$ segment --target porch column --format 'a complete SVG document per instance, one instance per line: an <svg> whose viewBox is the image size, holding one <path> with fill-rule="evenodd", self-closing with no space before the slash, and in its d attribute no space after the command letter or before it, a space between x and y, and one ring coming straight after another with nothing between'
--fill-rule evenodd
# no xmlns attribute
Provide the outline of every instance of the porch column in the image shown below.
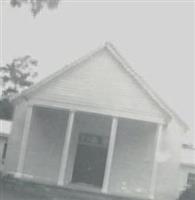
<svg viewBox="0 0 195 200"><path fill-rule="evenodd" d="M157 132L155 142L155 147L154 160L152 172L151 182L150 189L150 193L149 195L150 199L153 199L154 197L156 182L157 168L158 167L157 156L159 150L161 137L162 129L163 125L162 124L158 124Z"/></svg>
<svg viewBox="0 0 195 200"><path fill-rule="evenodd" d="M17 177L21 177L23 172L24 164L25 160L26 150L28 142L29 135L30 131L29 132L30 128L31 120L33 107L31 106L33 105L29 105L27 108L27 110L24 126L22 139L21 143L21 147L19 157L17 169L17 171L15 175Z"/></svg>
<svg viewBox="0 0 195 200"><path fill-rule="evenodd" d="M111 169L113 156L114 152L115 143L117 131L118 123L118 118L114 117L113 116L112 122L110 136L108 149L107 158L105 169L105 171L103 183L102 192L106 193L108 190L108 188L110 176Z"/></svg>
<svg viewBox="0 0 195 200"><path fill-rule="evenodd" d="M64 180L65 172L67 167L67 163L69 151L70 143L71 139L71 135L73 127L74 121L75 113L74 111L70 111L69 114L68 122L65 134L65 137L63 151L62 156L60 169L58 179L58 185L63 186L64 184Z"/></svg>

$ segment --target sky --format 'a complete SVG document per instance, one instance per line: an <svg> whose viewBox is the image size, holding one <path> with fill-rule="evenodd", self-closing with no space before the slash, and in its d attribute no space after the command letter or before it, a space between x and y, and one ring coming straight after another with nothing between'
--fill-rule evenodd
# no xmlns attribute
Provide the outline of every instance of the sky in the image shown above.
<svg viewBox="0 0 195 200"><path fill-rule="evenodd" d="M102 45L107 41L112 42L119 51L131 65L149 84L164 101L177 112L182 119L192 128L193 122L193 7L190 1L147 1L97 1L68 1L62 0L57 9L50 11L43 9L39 15L35 18L30 14L28 5L20 8L12 8L7 0L1 0L1 65L11 62L13 58L29 55L38 60L39 64L37 69L39 73L39 80L59 69L65 65L84 55Z"/></svg>

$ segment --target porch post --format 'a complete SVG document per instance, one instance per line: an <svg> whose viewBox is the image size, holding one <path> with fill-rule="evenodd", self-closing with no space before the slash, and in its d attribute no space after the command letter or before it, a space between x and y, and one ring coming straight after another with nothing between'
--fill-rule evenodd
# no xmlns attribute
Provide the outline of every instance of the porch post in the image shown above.
<svg viewBox="0 0 195 200"><path fill-rule="evenodd" d="M27 110L24 126L22 139L21 143L21 147L19 157L17 169L17 171L15 175L15 176L19 178L20 177L22 176L24 166L26 151L27 146L28 142L29 135L30 131L29 132L30 128L31 120L33 107L31 106L33 105L29 105L27 108Z"/></svg>
<svg viewBox="0 0 195 200"><path fill-rule="evenodd" d="M157 156L159 150L161 137L162 131L163 124L162 126L162 124L158 124L157 132L155 142L155 146L154 161L153 165L152 174L150 188L150 193L149 195L150 199L153 199L154 197L156 182L157 168L158 167Z"/></svg>
<svg viewBox="0 0 195 200"><path fill-rule="evenodd" d="M108 191L108 187L109 183L110 175L111 170L112 162L114 151L115 142L116 138L118 123L118 118L114 117L113 116L112 122L110 136L108 149L107 158L105 169L104 178L103 183L102 192L106 193Z"/></svg>
<svg viewBox="0 0 195 200"><path fill-rule="evenodd" d="M68 122L65 134L65 137L63 151L61 161L60 169L58 179L58 185L63 186L64 184L64 180L65 172L67 167L67 163L69 150L71 138L71 135L73 127L74 121L75 113L74 111L70 111L69 114Z"/></svg>

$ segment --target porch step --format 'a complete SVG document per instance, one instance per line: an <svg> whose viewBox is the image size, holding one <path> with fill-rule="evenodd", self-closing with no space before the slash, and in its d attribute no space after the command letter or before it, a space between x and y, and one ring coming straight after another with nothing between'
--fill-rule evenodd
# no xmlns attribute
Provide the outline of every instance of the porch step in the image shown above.
<svg viewBox="0 0 195 200"><path fill-rule="evenodd" d="M129 197L122 197L111 195L94 192L90 192L75 190L67 188L64 188L53 185L49 185L45 184L35 183L31 181L24 180L15 178L11 176L7 175L8 176L1 177L0 180L0 200L149 200L145 198Z"/></svg>

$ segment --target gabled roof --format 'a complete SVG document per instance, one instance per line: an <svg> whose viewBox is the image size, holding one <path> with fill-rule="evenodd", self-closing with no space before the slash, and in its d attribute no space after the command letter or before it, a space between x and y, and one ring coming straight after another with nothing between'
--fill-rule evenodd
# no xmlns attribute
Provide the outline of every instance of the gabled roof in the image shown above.
<svg viewBox="0 0 195 200"><path fill-rule="evenodd" d="M107 49L111 54L121 65L126 71L140 86L143 90L158 106L162 111L170 117L174 117L178 122L184 129L184 130L188 130L189 128L185 122L164 102L151 88L143 79L140 75L137 74L134 70L120 54L112 44L108 42L106 42L104 46L99 48L94 51L91 52L87 55L75 61L68 65L67 65L63 68L50 76L42 80L28 89L24 91L20 94L14 97L13 100L14 102L20 98L25 97L31 94L35 91L49 82L59 77L59 76L78 64L83 62L89 59L95 55L97 53L102 50Z"/></svg>

